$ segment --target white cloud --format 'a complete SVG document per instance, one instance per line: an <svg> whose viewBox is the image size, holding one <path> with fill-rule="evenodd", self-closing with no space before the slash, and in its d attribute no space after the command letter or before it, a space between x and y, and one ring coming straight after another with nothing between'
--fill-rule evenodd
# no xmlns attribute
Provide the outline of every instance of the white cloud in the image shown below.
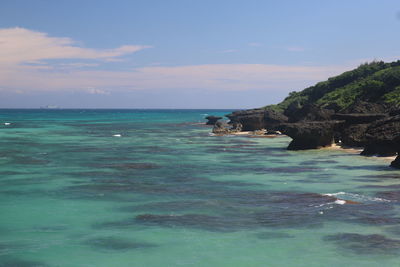
<svg viewBox="0 0 400 267"><path fill-rule="evenodd" d="M14 28L0 29L0 64L4 65L28 63L51 59L98 59L111 60L127 54L133 53L149 47L150 46L136 45L124 45L120 47L112 49L96 49L80 47L76 45L76 42L69 38L61 37L51 37L44 33L16 27L18 28Z"/></svg>

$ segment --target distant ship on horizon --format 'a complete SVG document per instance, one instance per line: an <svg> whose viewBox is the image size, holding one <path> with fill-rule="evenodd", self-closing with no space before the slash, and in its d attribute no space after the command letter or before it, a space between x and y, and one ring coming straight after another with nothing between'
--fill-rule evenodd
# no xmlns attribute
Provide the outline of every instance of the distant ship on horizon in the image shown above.
<svg viewBox="0 0 400 267"><path fill-rule="evenodd" d="M48 105L44 106L41 106L40 109L60 109L60 107L56 105Z"/></svg>

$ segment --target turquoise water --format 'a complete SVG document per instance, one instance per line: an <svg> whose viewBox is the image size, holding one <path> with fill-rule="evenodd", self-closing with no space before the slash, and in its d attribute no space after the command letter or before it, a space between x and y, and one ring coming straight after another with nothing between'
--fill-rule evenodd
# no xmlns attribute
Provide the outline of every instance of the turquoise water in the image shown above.
<svg viewBox="0 0 400 267"><path fill-rule="evenodd" d="M297 152L290 152L285 149L290 141L288 137L268 138L251 138L243 136L212 136L210 127L201 124L206 114L223 115L230 111L209 110L0 110L0 266L124 267L141 266L329 266L400 266L400 171L390 169L386 160L359 156L355 153L332 149ZM357 202L357 204L343 204L331 196Z"/></svg>

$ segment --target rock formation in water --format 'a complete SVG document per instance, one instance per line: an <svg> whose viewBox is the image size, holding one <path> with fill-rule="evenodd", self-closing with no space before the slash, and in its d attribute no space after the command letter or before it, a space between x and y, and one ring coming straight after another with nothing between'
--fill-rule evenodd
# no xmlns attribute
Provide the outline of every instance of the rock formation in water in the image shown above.
<svg viewBox="0 0 400 267"><path fill-rule="evenodd" d="M206 125L215 125L217 121L221 120L224 117L217 116L213 116L211 115L204 118L208 120L206 123Z"/></svg>
<svg viewBox="0 0 400 267"><path fill-rule="evenodd" d="M392 116L385 119L380 120L370 124L367 129L365 135L367 141L364 149L361 154L364 155L392 156L395 156L399 150L399 142L398 142L400 135L400 115Z"/></svg>
<svg viewBox="0 0 400 267"><path fill-rule="evenodd" d="M230 134L240 132L242 131L242 126L241 124L236 122L234 123L229 124L224 122L217 121L214 126L212 130L213 133L219 135Z"/></svg>
<svg viewBox="0 0 400 267"><path fill-rule="evenodd" d="M280 131L287 135L293 139L289 145L287 149L290 150L295 150L314 149L329 146L331 146L334 140L334 136L335 128L340 122L336 121L314 121L308 122L303 122L281 124L279 127Z"/></svg>
<svg viewBox="0 0 400 267"><path fill-rule="evenodd" d="M230 120L231 123L241 123L243 131L252 131L264 129L271 129L280 124L288 121L288 119L285 115L280 112L270 108L264 108L262 109L256 109L240 111L237 111L230 114L226 115Z"/></svg>
<svg viewBox="0 0 400 267"><path fill-rule="evenodd" d="M243 131L254 131L264 129L268 131L279 130L293 139L287 148L291 150L312 149L331 145L334 141L344 146L351 146L364 147L362 155L392 156L399 153L400 127L400 60L392 63L376 62L363 64L357 68L322 82L298 92L293 92L279 104L256 109L237 111L227 115L231 123L240 123L243 127ZM400 168L400 160L398 156L391 166Z"/></svg>

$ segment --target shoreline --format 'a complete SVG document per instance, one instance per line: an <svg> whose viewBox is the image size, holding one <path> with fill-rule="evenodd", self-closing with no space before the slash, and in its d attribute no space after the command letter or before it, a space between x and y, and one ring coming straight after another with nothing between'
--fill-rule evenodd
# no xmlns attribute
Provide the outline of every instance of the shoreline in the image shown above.
<svg viewBox="0 0 400 267"><path fill-rule="evenodd" d="M394 160L398 156L389 156L385 157L375 156L364 156L359 154L363 151L363 148L361 147L354 147L342 146L335 143L328 147L325 147L325 149L339 150L350 153L356 153L360 156L362 156L366 158L372 158L386 161L390 162Z"/></svg>
<svg viewBox="0 0 400 267"><path fill-rule="evenodd" d="M283 134L275 134L265 135L263 131L241 131L243 132L238 132L230 133L227 135L238 136L242 136L252 138L271 138L284 137L288 137L287 135ZM356 155L363 156L359 154L363 151L364 148L360 147L352 147L339 145L335 143L334 142L331 146L323 147L317 149L339 150L340 150L347 153L358 154ZM395 160L397 156L379 157L381 156L364 156L362 157L368 158L372 158L385 161L390 163L391 162ZM222 135L217 135L220 136L224 136Z"/></svg>

